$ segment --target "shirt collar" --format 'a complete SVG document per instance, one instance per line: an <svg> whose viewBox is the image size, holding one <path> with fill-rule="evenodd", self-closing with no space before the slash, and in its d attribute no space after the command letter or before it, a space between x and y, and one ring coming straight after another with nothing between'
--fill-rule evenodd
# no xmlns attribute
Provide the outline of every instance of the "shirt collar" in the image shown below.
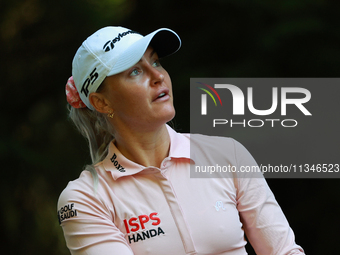
<svg viewBox="0 0 340 255"><path fill-rule="evenodd" d="M115 145L114 140L110 143L107 157L102 161L103 166L106 171L110 171L114 179L117 179L121 177L136 174L149 167L142 166L126 158L118 149ZM170 138L170 148L168 157L172 159L181 158L185 158L190 159L190 139L189 134L182 134L178 133L170 127L171 126L166 125Z"/></svg>

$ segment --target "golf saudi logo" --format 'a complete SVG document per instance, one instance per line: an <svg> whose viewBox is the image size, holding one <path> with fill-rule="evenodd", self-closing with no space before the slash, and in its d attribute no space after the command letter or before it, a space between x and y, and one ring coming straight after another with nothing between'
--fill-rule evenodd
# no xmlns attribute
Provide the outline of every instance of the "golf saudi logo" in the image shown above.
<svg viewBox="0 0 340 255"><path fill-rule="evenodd" d="M262 127L266 125L273 127L276 125L280 125L283 127L296 127L299 122L295 119L270 118L269 116L276 112L280 107L280 116L287 116L287 105L291 105L299 110L303 115L308 116L312 115L305 105L311 98L311 94L309 90L299 87L271 87L271 106L266 109L256 109L254 105L254 100L253 87L247 87L246 94L237 86L232 84L214 84L213 86L200 82L196 82L202 86L197 87L205 93L201 93L201 116L209 115L214 109L208 109L208 103L209 97L214 103L215 107L224 107L224 109L232 107L232 115L240 117L245 115L245 107L247 106L250 113L257 116L267 116L264 118L234 120L234 119L216 118L212 119L212 126L215 127L219 125L228 125L231 127L239 126L248 127ZM224 91L230 92L233 100L229 100L222 104ZM263 98L260 94L262 102L264 99L268 100L269 98ZM291 95L295 95L295 97L290 97ZM281 96L279 98L279 91Z"/></svg>

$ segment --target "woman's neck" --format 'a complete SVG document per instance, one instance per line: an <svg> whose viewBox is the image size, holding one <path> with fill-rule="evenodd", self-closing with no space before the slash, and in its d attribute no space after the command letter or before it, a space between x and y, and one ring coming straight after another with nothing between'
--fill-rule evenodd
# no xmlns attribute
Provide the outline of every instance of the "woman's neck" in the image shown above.
<svg viewBox="0 0 340 255"><path fill-rule="evenodd" d="M115 145L124 156L130 160L134 162L147 167L150 166L160 167L161 163L164 158L168 156L170 147L170 137L168 133L166 125L161 125L158 129L147 132L138 132L134 131L132 132L126 129L124 131L116 133L115 138Z"/></svg>

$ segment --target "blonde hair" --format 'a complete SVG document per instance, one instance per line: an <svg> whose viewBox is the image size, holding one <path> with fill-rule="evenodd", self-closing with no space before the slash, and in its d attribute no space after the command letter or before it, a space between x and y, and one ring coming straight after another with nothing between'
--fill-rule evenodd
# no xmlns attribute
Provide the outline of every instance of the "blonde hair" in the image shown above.
<svg viewBox="0 0 340 255"><path fill-rule="evenodd" d="M100 113L95 110L91 110L87 108L74 108L69 105L69 116L81 134L85 137L88 142L92 164L86 165L85 170L90 171L93 177L95 190L98 184L98 175L95 169L94 165L104 160L107 155L109 145L114 138L113 128L105 114Z"/></svg>

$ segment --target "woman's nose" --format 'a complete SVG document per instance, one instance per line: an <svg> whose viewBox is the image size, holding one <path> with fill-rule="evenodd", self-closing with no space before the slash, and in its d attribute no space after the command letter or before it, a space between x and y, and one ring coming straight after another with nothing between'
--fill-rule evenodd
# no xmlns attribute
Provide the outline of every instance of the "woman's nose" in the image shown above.
<svg viewBox="0 0 340 255"><path fill-rule="evenodd" d="M156 85L161 84L163 83L164 79L165 78L163 73L159 70L155 68L154 67L151 71L151 79L152 85Z"/></svg>

